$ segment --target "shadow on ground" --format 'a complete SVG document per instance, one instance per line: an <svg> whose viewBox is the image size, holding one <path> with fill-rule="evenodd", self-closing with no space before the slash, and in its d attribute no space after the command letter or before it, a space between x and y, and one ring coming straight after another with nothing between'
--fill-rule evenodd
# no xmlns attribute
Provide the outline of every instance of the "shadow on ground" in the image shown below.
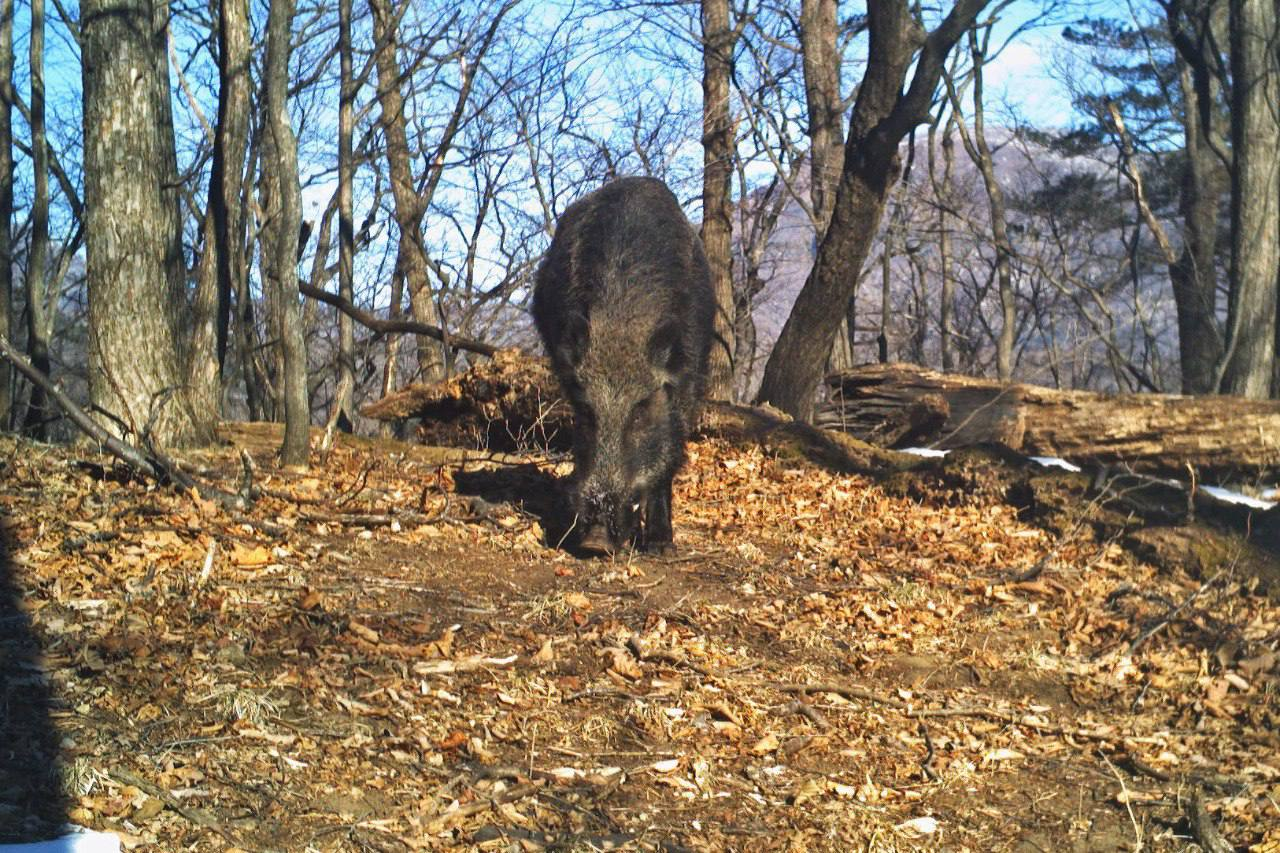
<svg viewBox="0 0 1280 853"><path fill-rule="evenodd" d="M571 522L566 516L562 482L553 474L537 464L505 466L490 470L462 471L455 475L455 489L459 495L472 498L472 511L477 515L491 515L504 504L535 517L545 531L547 543L553 545L563 540L568 532Z"/></svg>
<svg viewBox="0 0 1280 853"><path fill-rule="evenodd" d="M51 720L51 688L42 661L42 651L29 617L22 606L23 594L11 556L13 549L5 517L0 514L0 842L34 841L54 837L67 821L68 802L63 790L58 751L59 738Z"/></svg>

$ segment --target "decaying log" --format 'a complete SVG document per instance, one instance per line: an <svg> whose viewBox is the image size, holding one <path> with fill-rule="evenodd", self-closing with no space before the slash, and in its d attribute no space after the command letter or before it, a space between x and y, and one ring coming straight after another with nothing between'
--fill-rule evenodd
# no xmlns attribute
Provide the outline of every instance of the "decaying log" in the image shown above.
<svg viewBox="0 0 1280 853"><path fill-rule="evenodd" d="M1238 481L1280 475L1280 402L1217 396L1192 397L1150 394L1107 394L1079 391L1062 391L1024 384L1002 385L995 381L945 374L908 364L874 364L828 376L829 403L819 411L815 425L848 432L868 442L886 446L921 445L940 448L954 448L996 442L1026 454L1060 456L1076 462L1131 466L1136 471L1185 476L1188 464L1210 477Z"/></svg>
<svg viewBox="0 0 1280 853"><path fill-rule="evenodd" d="M498 350L491 359L439 383L411 385L361 409L363 416L389 422L412 418L420 418L419 438L426 443L487 448L491 450L567 449L572 439L572 414L546 361L522 354L517 349Z"/></svg>

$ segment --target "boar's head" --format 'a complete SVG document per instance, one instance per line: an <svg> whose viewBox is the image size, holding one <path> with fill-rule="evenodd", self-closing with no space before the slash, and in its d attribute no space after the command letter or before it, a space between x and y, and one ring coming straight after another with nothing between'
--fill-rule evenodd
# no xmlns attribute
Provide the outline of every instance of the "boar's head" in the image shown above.
<svg viewBox="0 0 1280 853"><path fill-rule="evenodd" d="M655 496L669 502L670 480L683 460L686 426L681 401L687 394L688 357L682 342L681 327L675 322L640 324L640 329L593 318L591 340L578 350L576 362L567 373L572 378L567 389L575 411L575 472L569 494L578 547L586 552L607 553L636 544L641 535L641 522Z"/></svg>

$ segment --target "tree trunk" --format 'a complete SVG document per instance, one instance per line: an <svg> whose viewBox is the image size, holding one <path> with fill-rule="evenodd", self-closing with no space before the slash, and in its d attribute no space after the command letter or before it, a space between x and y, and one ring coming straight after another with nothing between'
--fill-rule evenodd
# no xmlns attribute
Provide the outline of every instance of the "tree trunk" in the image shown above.
<svg viewBox="0 0 1280 853"><path fill-rule="evenodd" d="M188 394L193 408L221 414L221 373L217 355L217 330L218 298L216 225L211 203L207 203L201 223L201 253L197 263L195 288L191 308L191 338L186 360ZM213 198L214 181L211 177L209 201Z"/></svg>
<svg viewBox="0 0 1280 853"><path fill-rule="evenodd" d="M247 0L226 0L218 4L217 52L219 68L219 100L204 233L205 248L198 279L195 310L196 326L188 375L196 405L206 405L219 412L231 311L231 294L240 292L247 271L244 250L242 189L249 129L248 120L251 81L249 75L249 29ZM259 407L251 389L247 389L251 418Z"/></svg>
<svg viewBox="0 0 1280 853"><path fill-rule="evenodd" d="M1280 403L1221 397L1189 397L1155 394L1108 394L1054 389L944 374L907 364L868 365L828 378L832 402L816 418L817 425L841 429L870 442L883 445L957 448L996 441L1026 454L1062 456L1072 461L1132 466L1143 472L1185 476L1185 464L1192 464L1204 474L1235 479L1274 476L1280 472Z"/></svg>
<svg viewBox="0 0 1280 853"><path fill-rule="evenodd" d="M278 331L285 424L281 458L285 465L306 466L309 454L310 409L307 392L307 368L299 299L297 269L301 209L296 138L293 132L287 106L289 53L294 0L271 0L267 28L267 55L264 71L266 91L266 120L263 165L269 196L264 205L269 225L265 230L264 264L277 305L276 317Z"/></svg>
<svg viewBox="0 0 1280 853"><path fill-rule="evenodd" d="M401 338L399 334L392 333L385 336L385 358L380 398L385 398L398 388L397 377L397 367ZM403 277L394 274L392 282L391 299L388 314L389 319L396 320L401 318L404 287ZM391 435L391 428L384 422L380 431L383 436Z"/></svg>
<svg viewBox="0 0 1280 853"><path fill-rule="evenodd" d="M243 188L250 131L249 123L252 80L250 73L251 50L248 0L223 0L219 4L219 114L214 155L214 170L218 177L217 184L211 184L210 197L215 216L218 268L218 304L217 357L220 366L225 363L231 311L231 294L239 293L241 282L247 278L247 265L244 247L244 215Z"/></svg>
<svg viewBox="0 0 1280 853"><path fill-rule="evenodd" d="M810 195L816 245L820 242L830 221L843 160L842 94L840 84L841 58L838 47L837 0L802 0L800 16L800 41L808 122L810 181ZM855 299L851 297L830 354L829 365L832 370L841 370L854 366L852 325Z"/></svg>
<svg viewBox="0 0 1280 853"><path fill-rule="evenodd" d="M729 0L701 0L703 75L703 146L704 158L702 240L710 268L716 303L715 321L709 367L708 394L711 399L727 401L732 398L734 369L734 313L732 266L731 184L735 142L730 93L734 49L738 34L732 26Z"/></svg>
<svg viewBox="0 0 1280 853"><path fill-rule="evenodd" d="M1176 259L1168 268L1177 311L1182 392L1189 394L1213 393L1216 389L1215 367L1221 356L1223 343L1217 316L1217 281L1216 258L1219 208L1227 183L1226 170L1213 149L1214 128L1206 125L1206 118L1212 115L1218 80L1198 50L1194 66L1179 52L1179 81L1184 103L1183 114L1185 157L1181 178L1179 210L1183 223L1182 246Z"/></svg>
<svg viewBox="0 0 1280 853"><path fill-rule="evenodd" d="M112 414L137 435L170 446L203 442L212 439L213 413L193 411L182 388L185 378L179 359L178 331L185 300L183 295L184 263L182 254L175 153L166 50L168 7L166 0L82 0L80 38L83 78L86 263L89 304L89 380L94 405ZM103 426L119 436L122 426L110 420Z"/></svg>
<svg viewBox="0 0 1280 853"><path fill-rule="evenodd" d="M13 27L14 0L0 0L0 335L12 343L14 335L12 306L13 286L13 265L12 222L14 202L14 173L12 119L13 72L14 68ZM8 361L0 362L0 431L9 429L13 412L13 373Z"/></svg>
<svg viewBox="0 0 1280 853"><path fill-rule="evenodd" d="M51 306L48 301L49 197L45 117L44 54L45 10L44 0L30 0L31 29L29 43L31 144L33 167L33 191L25 275L25 287L27 330L27 355L32 366L46 376L51 376L49 346L53 323L49 314L57 309L56 304ZM47 438L49 424L54 414L47 404L47 395L43 388L33 384L25 417L24 432L39 439Z"/></svg>
<svg viewBox="0 0 1280 853"><path fill-rule="evenodd" d="M1277 58L1277 13L1275 0L1230 0L1230 20L1232 91L1231 117L1234 164L1232 179L1232 258L1226 358L1222 368L1221 391L1254 399L1269 397L1276 342L1277 276L1280 269L1280 112L1280 62Z"/></svg>
<svg viewBox="0 0 1280 853"><path fill-rule="evenodd" d="M339 294L344 299L354 305L353 257L354 249L353 194L353 163L352 142L354 123L354 86L352 78L352 53L351 32L352 0L339 0L340 96L338 150L339 204ZM355 376L354 330L352 319L339 311L339 341L336 395L333 405L337 413L336 426L344 432L353 431L355 414L353 405Z"/></svg>
<svg viewBox="0 0 1280 853"><path fill-rule="evenodd" d="M436 326L442 325L429 283L427 254L421 241L420 228L425 209L414 186L403 96L400 89L402 75L398 61L398 16L387 0L369 0L373 15L378 94L388 167L394 202L394 214L399 232L396 269L407 285L414 318L420 322ZM425 382L437 381L445 376L445 360L442 345L419 337L417 344L421 380Z"/></svg>
<svg viewBox="0 0 1280 853"><path fill-rule="evenodd" d="M911 128L927 120L929 107L947 53L983 8L987 0L959 0L941 24L924 38L919 54L919 26L905 0L886 0L868 6L869 60L854 108L831 222L820 245L817 258L768 361L758 399L806 420L811 413L814 395L843 313L830 308L847 304L879 226L889 191L900 174L899 144ZM914 59L914 71L910 84L903 88Z"/></svg>
<svg viewBox="0 0 1280 853"><path fill-rule="evenodd" d="M952 335L955 284L950 270L951 256L950 229L948 211L952 201L952 177L954 166L954 140L952 134L954 115L948 120L941 144L944 162L939 197L938 223L939 233L940 307L939 311L941 364L944 371L952 370L954 366Z"/></svg>
<svg viewBox="0 0 1280 853"><path fill-rule="evenodd" d="M1001 315L1001 322L996 343L997 377L1002 381L1010 381L1012 376L1016 323L1016 305L1012 274L1012 246L1008 236L1007 213L1003 191L995 172L993 155L985 133L984 79L983 72L986 51L991 35L991 27L987 26L980 40L977 31L971 30L968 35L972 66L973 100L974 108L972 134L966 128L962 119L956 123L960 136L967 153L982 177L987 198L990 224L996 256L996 274ZM947 83L954 111L960 116L960 101L949 77Z"/></svg>

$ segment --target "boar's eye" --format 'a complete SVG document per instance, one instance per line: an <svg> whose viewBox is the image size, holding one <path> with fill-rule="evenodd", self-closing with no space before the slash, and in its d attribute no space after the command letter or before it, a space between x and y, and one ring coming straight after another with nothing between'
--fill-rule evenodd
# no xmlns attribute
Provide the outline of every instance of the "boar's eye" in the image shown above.
<svg viewBox="0 0 1280 853"><path fill-rule="evenodd" d="M658 328L650 338L647 347L650 364L658 372L664 375L664 382L673 382L675 376L685 367L686 357L681 339L679 324L668 322Z"/></svg>
<svg viewBox="0 0 1280 853"><path fill-rule="evenodd" d="M653 419L660 404L665 401L669 393L668 386L664 385L657 390L634 405L631 412L630 418L632 422L642 424Z"/></svg>

